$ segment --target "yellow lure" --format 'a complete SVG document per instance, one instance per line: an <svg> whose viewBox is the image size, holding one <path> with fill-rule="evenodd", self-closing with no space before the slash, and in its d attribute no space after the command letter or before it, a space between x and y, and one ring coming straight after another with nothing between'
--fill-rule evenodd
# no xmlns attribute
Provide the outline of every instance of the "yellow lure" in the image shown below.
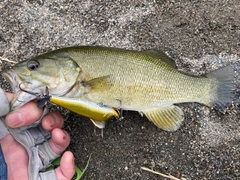
<svg viewBox="0 0 240 180"><path fill-rule="evenodd" d="M94 124L96 126L99 128L104 128L105 124L106 121L114 117L115 119L119 119L119 114L115 109L105 106L101 104L97 104L86 100L82 100L77 98L69 98L65 97L51 96L50 98L50 102L60 106L69 110L80 115L90 118L91 120Z"/></svg>

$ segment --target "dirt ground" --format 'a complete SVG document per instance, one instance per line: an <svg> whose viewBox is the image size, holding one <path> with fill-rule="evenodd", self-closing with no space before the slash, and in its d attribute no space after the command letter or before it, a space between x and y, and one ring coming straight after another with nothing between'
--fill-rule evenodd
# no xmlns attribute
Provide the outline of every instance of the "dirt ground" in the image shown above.
<svg viewBox="0 0 240 180"><path fill-rule="evenodd" d="M161 49L174 59L179 70L196 75L200 75L234 62L240 61L240 0L234 0L170 0L141 0L118 0L114 1L106 0L84 0L80 1L74 0L62 0L58 1L50 0L10 0L0 0L0 69L13 65L5 60L17 62L39 54L63 47L82 45L97 45L139 50L152 49ZM240 114L239 107L232 108L224 115L217 111L196 103L180 104L185 113L185 121L179 130L175 132L166 132L156 127L150 122L135 112L124 112L124 119L113 123L109 123L104 130L104 136L101 138L101 131L94 128L93 124L87 119L71 113L64 113L66 118L65 128L71 135L72 140L69 149L74 153L76 162L79 167L83 168L91 154L91 162L83 179L97 180L101 179L142 180L157 180L164 178L142 170L141 167L147 167L159 172L189 179L240 179ZM3 88L10 89L6 82L2 81Z"/></svg>

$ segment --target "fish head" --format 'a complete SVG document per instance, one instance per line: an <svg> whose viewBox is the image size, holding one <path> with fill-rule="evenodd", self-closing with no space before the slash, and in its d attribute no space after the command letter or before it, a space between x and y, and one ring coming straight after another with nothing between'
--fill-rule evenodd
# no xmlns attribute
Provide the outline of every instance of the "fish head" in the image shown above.
<svg viewBox="0 0 240 180"><path fill-rule="evenodd" d="M18 108L30 101L36 99L36 95L27 92L32 92L40 94L44 94L47 86L50 95L55 95L59 96L63 95L69 91L77 82L81 81L81 73L82 73L81 69L75 61L68 57L61 56L55 57L47 57L41 55L31 59L23 61L17 64L9 70L4 71L2 75L11 85L12 89L15 94L14 98L11 102L11 109L13 110Z"/></svg>

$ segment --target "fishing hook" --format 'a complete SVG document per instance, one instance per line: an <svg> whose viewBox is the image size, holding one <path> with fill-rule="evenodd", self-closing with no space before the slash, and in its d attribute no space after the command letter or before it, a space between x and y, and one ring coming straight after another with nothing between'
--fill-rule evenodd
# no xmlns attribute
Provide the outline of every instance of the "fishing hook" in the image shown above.
<svg viewBox="0 0 240 180"><path fill-rule="evenodd" d="M22 83L19 84L19 89L24 92L32 95L36 96L39 101L38 106L39 107L41 108L45 106L49 101L51 96L49 95L49 91L47 86L46 85L45 94L41 94L29 91L21 88L21 85Z"/></svg>
<svg viewBox="0 0 240 180"><path fill-rule="evenodd" d="M115 108L112 109L116 110L119 115L119 117L118 121L120 121L124 119L123 114L123 109L121 108L122 104L122 101L118 99L115 100L119 101L120 105L119 107Z"/></svg>
<svg viewBox="0 0 240 180"><path fill-rule="evenodd" d="M22 91L30 94L36 96L40 98L41 95L38 93L36 93L29 91L26 90L21 88L21 85L24 83L20 83L19 85L19 89Z"/></svg>
<svg viewBox="0 0 240 180"><path fill-rule="evenodd" d="M101 107L106 107L114 109L118 114L119 116L120 117L116 120L120 121L125 118L123 116L123 111L121 107L122 105L122 101L118 99L115 99L120 102L120 106L115 108L116 107L107 106L109 105L105 105L101 102L97 104Z"/></svg>

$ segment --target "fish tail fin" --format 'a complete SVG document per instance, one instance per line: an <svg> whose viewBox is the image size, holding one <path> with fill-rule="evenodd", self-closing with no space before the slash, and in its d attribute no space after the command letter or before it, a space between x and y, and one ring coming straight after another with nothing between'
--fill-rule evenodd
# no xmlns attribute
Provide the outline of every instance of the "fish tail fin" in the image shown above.
<svg viewBox="0 0 240 180"><path fill-rule="evenodd" d="M240 63L237 63L233 65L234 66L230 65L226 66L208 74L207 77L213 80L214 83L212 85L214 90L212 92L210 99L211 99L209 105L223 112L227 109L225 108L232 106L232 104L239 104L240 102L240 75L239 71L240 67Z"/></svg>

